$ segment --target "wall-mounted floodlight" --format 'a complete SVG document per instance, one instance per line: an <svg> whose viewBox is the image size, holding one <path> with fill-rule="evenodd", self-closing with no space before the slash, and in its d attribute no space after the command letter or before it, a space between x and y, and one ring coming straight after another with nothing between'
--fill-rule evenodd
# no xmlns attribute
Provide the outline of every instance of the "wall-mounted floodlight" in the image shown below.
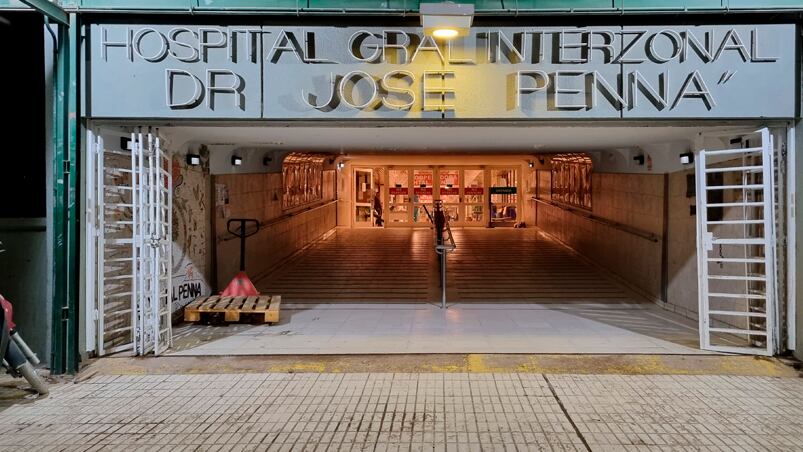
<svg viewBox="0 0 803 452"><path fill-rule="evenodd" d="M693 152L685 152L687 153L680 154L680 162L682 165L686 165L690 164L694 162L694 156Z"/></svg>
<svg viewBox="0 0 803 452"><path fill-rule="evenodd" d="M272 157L270 156L267 156L263 157L263 166L270 166L270 165L272 161Z"/></svg>
<svg viewBox="0 0 803 452"><path fill-rule="evenodd" d="M450 39L459 36L467 36L472 23L474 12L474 5L470 4L447 2L438 3L421 3L420 6L421 23L424 29L424 34L440 39Z"/></svg>
<svg viewBox="0 0 803 452"><path fill-rule="evenodd" d="M642 153L641 155L634 156L633 159L638 165L644 165L645 161L645 157Z"/></svg>
<svg viewBox="0 0 803 452"><path fill-rule="evenodd" d="M231 164L234 166L241 166L243 162L243 161L242 157L236 156L232 156L231 159Z"/></svg>
<svg viewBox="0 0 803 452"><path fill-rule="evenodd" d="M341 161L337 163L337 167L340 171L341 170L345 167L345 162Z"/></svg>
<svg viewBox="0 0 803 452"><path fill-rule="evenodd" d="M534 162L532 161L528 161L528 166L529 168L533 168L534 166Z"/></svg>
<svg viewBox="0 0 803 452"><path fill-rule="evenodd" d="M192 166L199 166L201 163L201 156L197 154L187 154L186 157L186 161L187 165Z"/></svg>

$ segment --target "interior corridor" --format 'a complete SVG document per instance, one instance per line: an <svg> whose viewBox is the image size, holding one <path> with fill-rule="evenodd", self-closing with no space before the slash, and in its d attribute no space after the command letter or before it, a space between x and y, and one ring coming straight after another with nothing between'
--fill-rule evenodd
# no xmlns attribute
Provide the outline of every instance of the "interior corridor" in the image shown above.
<svg viewBox="0 0 803 452"><path fill-rule="evenodd" d="M433 248L434 233L429 229L360 229L338 228L331 234L307 247L279 269L254 282L262 293L281 294L284 302L320 303L341 302L434 302L440 299L437 260ZM466 228L453 231L457 248L449 257L447 270L449 302L520 302L553 303L577 302L588 303L639 303L625 289L573 254L565 247L534 229L513 228L477 229Z"/></svg>
<svg viewBox="0 0 803 452"><path fill-rule="evenodd" d="M437 289L437 275L432 274L437 268L433 247L433 232L428 229L357 229L337 228L332 233L308 246L275 271L253 282L262 293L279 294L284 302L306 302L317 303L340 302L423 302L432 300Z"/></svg>
<svg viewBox="0 0 803 452"><path fill-rule="evenodd" d="M599 303L638 303L621 287L571 253L566 247L544 235L534 228L524 228L470 229L455 229L454 234L457 249L449 255L447 273L449 278L450 300L465 302L520 302L555 303L576 302Z"/></svg>

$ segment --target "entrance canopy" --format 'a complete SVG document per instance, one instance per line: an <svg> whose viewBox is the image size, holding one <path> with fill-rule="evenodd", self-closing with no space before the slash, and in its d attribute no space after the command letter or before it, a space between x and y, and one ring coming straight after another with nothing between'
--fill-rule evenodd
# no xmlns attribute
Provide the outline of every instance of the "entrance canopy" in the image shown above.
<svg viewBox="0 0 803 452"><path fill-rule="evenodd" d="M335 153L356 152L452 152L456 153L487 152L513 152L520 154L546 152L570 152L642 147L653 144L677 142L692 142L701 135L724 135L759 129L762 123L756 121L721 123L717 125L692 125L688 123L649 125L634 123L618 125L604 124L598 121L538 125L518 123L498 123L494 122L438 124L370 124L303 122L265 126L212 123L196 125L161 127L160 132L169 139L171 146L177 148L189 143L203 143L207 145L266 149L280 151L326 151Z"/></svg>

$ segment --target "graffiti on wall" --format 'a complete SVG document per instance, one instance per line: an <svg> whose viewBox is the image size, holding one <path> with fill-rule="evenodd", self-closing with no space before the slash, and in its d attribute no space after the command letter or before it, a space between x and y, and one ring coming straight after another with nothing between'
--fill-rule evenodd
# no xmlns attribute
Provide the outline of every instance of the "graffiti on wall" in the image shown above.
<svg viewBox="0 0 803 452"><path fill-rule="evenodd" d="M208 170L203 166L188 166L182 154L173 157L173 240L172 299L174 311L181 309L197 297L209 295L211 290L207 276L207 253L206 214L209 202L207 190ZM201 148L202 161L207 161L208 150Z"/></svg>

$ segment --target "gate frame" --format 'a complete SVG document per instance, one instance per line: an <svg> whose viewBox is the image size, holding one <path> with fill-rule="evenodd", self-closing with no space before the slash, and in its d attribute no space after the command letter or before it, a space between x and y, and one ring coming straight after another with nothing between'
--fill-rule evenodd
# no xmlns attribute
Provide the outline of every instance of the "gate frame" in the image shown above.
<svg viewBox="0 0 803 452"><path fill-rule="evenodd" d="M779 322L780 310L777 275L777 249L775 195L776 182L774 176L775 167L773 135L768 127L753 132L761 134L761 146L738 149L711 150L701 149L695 163L696 195L697 213L696 217L698 293L698 313L700 344L700 349L724 352L772 356L780 350L780 326ZM762 220L764 229L764 273L766 277L764 298L765 302L765 347L715 346L710 345L710 318L708 280L708 253L713 247L715 238L707 230L707 175L706 158L708 152L737 155L747 153L751 148L753 152L761 151L763 206ZM792 305L795 300L788 300Z"/></svg>

